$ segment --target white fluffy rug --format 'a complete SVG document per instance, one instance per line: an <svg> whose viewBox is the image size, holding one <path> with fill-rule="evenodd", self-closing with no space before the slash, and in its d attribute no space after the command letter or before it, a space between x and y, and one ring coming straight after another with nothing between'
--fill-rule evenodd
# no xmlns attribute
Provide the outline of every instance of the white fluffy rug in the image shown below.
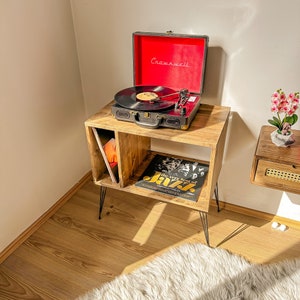
<svg viewBox="0 0 300 300"><path fill-rule="evenodd" d="M217 248L210 248L202 244L187 244L173 249L136 270L130 274L122 275L98 288L79 298L84 299L118 300L155 299L173 300L206 299L276 299L285 300L300 299L300 258L275 264L263 265L253 265L241 257L231 254L225 250Z"/></svg>

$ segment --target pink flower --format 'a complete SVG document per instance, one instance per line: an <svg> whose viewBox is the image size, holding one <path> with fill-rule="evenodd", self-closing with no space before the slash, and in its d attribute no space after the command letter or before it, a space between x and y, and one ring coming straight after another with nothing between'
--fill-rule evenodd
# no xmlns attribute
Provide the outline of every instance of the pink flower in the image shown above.
<svg viewBox="0 0 300 300"><path fill-rule="evenodd" d="M271 111L274 112L278 112L278 106L276 105L272 105L271 107Z"/></svg>
<svg viewBox="0 0 300 300"><path fill-rule="evenodd" d="M295 113L299 106L300 101L299 98L299 92L294 93L290 93L286 96L282 89L279 89L273 93L271 97L271 112L276 113L276 118L274 115L273 119L269 120L268 120L271 125L275 126L281 131L283 128L283 123L290 124L290 127L291 126L296 123L298 118L296 114ZM284 114L281 117L280 114Z"/></svg>

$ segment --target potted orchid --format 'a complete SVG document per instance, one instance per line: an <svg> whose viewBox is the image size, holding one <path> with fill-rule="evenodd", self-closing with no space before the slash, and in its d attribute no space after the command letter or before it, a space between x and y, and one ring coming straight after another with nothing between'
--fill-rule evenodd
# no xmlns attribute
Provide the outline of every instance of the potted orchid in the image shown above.
<svg viewBox="0 0 300 300"><path fill-rule="evenodd" d="M271 138L274 144L278 146L288 146L296 141L295 140L290 128L298 121L298 117L295 113L298 108L299 104L299 92L291 93L287 96L281 88L272 94L271 100L271 111L275 114L272 119L267 121L278 129L271 133Z"/></svg>

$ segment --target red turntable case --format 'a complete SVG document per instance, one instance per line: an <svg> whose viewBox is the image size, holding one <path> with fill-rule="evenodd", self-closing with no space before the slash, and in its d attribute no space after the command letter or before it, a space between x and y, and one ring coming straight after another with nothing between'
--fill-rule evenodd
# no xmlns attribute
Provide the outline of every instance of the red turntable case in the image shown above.
<svg viewBox="0 0 300 300"><path fill-rule="evenodd" d="M115 97L116 103L112 108L113 115L119 120L135 122L139 125L151 128L163 127L167 127L187 130L199 107L201 95L203 91L208 44L209 38L205 35L192 35L165 33L134 32L132 36L134 87L119 92L117 95L122 95L122 101ZM145 104L135 103L137 94L146 91L152 90L161 90L164 95L164 88L169 91L170 89L177 93L179 97L167 100L172 104L166 110L164 105L162 111L156 108L152 110L150 104ZM178 105L182 96L182 90L186 98L183 105ZM137 104L147 109L136 109ZM125 103L123 95L127 96ZM154 106L159 105L156 101ZM159 99L162 100L164 96Z"/></svg>

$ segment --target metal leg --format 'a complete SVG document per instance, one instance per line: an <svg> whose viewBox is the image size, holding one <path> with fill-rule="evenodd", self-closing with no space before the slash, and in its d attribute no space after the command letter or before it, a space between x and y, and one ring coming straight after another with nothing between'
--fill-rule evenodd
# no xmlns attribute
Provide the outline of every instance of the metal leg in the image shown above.
<svg viewBox="0 0 300 300"><path fill-rule="evenodd" d="M205 212L199 211L200 217L202 224L203 228L206 241L207 245L210 247L209 239L208 222L208 214Z"/></svg>
<svg viewBox="0 0 300 300"><path fill-rule="evenodd" d="M214 191L217 207L217 211L220 212L219 201L218 187L218 183L216 183L216 186Z"/></svg>
<svg viewBox="0 0 300 300"><path fill-rule="evenodd" d="M106 192L107 188L102 186L100 186L100 198L99 213L99 219L101 219L101 216L103 208L105 198L106 194Z"/></svg>

